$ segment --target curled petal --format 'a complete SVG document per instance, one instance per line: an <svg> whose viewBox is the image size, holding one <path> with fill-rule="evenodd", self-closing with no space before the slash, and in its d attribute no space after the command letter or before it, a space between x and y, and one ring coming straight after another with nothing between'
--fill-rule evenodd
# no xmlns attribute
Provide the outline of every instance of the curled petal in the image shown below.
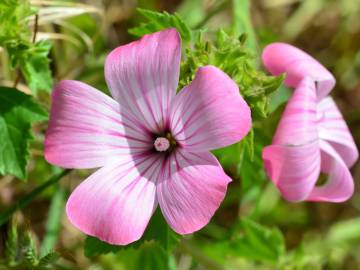
<svg viewBox="0 0 360 270"><path fill-rule="evenodd" d="M316 125L316 102L315 87L314 83L310 78L306 77L299 84L295 90L285 109L273 139L273 144L282 145L302 145L318 139Z"/></svg>
<svg viewBox="0 0 360 270"><path fill-rule="evenodd" d="M304 77L309 77L317 83L316 87L318 100L320 100L327 95L335 87L335 79L332 74L315 59L301 50L291 45L283 43L272 43L265 48L262 55L262 59L265 66L273 75L278 75L286 72L285 84L295 88Z"/></svg>
<svg viewBox="0 0 360 270"><path fill-rule="evenodd" d="M82 231L89 235L94 236L110 244L125 245L137 240L141 237L157 205L156 195L155 181L159 176L162 161L156 156L145 156L139 158L134 161L132 158L127 161L112 163L98 170L76 188L71 195L66 206L66 210L68 217L72 224Z"/></svg>
<svg viewBox="0 0 360 270"><path fill-rule="evenodd" d="M320 139L325 140L331 144L334 149L342 158L345 162L348 167L351 167L356 161L358 159L359 153L352 136L341 114L334 101L331 97L326 97L317 105L318 111L317 115L318 121L318 131Z"/></svg>
<svg viewBox="0 0 360 270"><path fill-rule="evenodd" d="M162 212L169 225L178 233L183 234L188 234L198 230L206 225L220 205L226 193L227 185L231 180L224 172L219 164L213 155L209 153L194 153L178 151L170 157L164 168L164 174L161 181L157 183L157 196L160 206Z"/></svg>
<svg viewBox="0 0 360 270"><path fill-rule="evenodd" d="M321 168L323 172L329 175L328 179L324 186L316 187L314 189L306 200L315 201L340 202L345 201L351 197L354 191L354 183L351 174L344 161L330 144L324 141L320 141L320 145L322 153L322 163Z"/></svg>
<svg viewBox="0 0 360 270"><path fill-rule="evenodd" d="M175 95L179 77L181 50L181 41L178 32L174 29L167 29L156 33L145 35L139 40L117 48L108 55L105 65L105 76L107 83L114 98L123 106L133 112L147 127L152 132L157 132L163 128L166 124L166 118L171 101Z"/></svg>
<svg viewBox="0 0 360 270"><path fill-rule="evenodd" d="M92 168L104 166L115 159L121 159L123 155L131 153L142 152L149 148L147 136L143 129L132 122L131 116L123 111L121 116L118 103L103 93L83 83L75 81L61 81L54 89L52 95L53 104L51 109L49 125L47 130L45 142L45 157L48 162L62 167L73 168Z"/></svg>
<svg viewBox="0 0 360 270"><path fill-rule="evenodd" d="M271 145L264 148L263 153L263 157L265 169L270 178L279 189L281 192L284 198L290 201L299 201L306 200L313 189L320 174L320 151L318 141L314 141L314 142L299 146L293 146Z"/></svg>
<svg viewBox="0 0 360 270"><path fill-rule="evenodd" d="M198 69L195 77L191 84L183 89L174 99L170 116L170 128L176 139L182 146L190 151L198 151L202 152L226 146L234 143L240 140L247 134L251 127L251 113L249 107L239 93L237 85L225 73L213 66L206 66Z"/></svg>

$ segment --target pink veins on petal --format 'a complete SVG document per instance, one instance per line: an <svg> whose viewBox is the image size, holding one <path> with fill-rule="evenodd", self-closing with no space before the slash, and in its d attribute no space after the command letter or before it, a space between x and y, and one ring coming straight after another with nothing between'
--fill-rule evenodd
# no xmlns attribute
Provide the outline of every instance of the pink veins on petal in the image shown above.
<svg viewBox="0 0 360 270"><path fill-rule="evenodd" d="M263 158L266 172L281 192L284 198L290 201L320 201L341 202L346 200L353 194L354 184L349 169L358 159L358 151L350 132L341 114L332 98L327 95L335 85L335 80L331 73L324 68L320 63L304 52L288 44L280 43L273 43L265 48L262 56L264 64L271 73L275 75L286 73L285 84L295 88L294 92L287 105L277 128L272 144L263 149ZM321 171L328 175L327 182L321 186L316 185Z"/></svg>
<svg viewBox="0 0 360 270"><path fill-rule="evenodd" d="M230 145L242 139L248 132L251 126L251 118L250 109L239 93L238 87L225 73L213 66L207 66L199 68L192 83L175 95L178 83L181 53L181 41L176 29L168 29L153 34L145 35L142 39L115 49L108 55L105 65L105 77L111 93L114 99L83 83L75 81L62 81L53 90L52 99L53 103L45 143L45 156L48 162L67 168L100 168L77 187L70 196L66 208L68 217L75 226L87 234L112 244L124 245L137 240L141 237L153 213L158 205L170 226L179 234L188 234L200 229L207 224L225 196L227 185L231 180L225 173L210 150Z"/></svg>

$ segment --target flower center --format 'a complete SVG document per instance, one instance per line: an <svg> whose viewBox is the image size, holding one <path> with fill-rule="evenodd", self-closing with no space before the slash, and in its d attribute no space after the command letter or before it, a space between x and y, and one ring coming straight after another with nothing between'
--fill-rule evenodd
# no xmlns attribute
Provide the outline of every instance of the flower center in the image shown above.
<svg viewBox="0 0 360 270"><path fill-rule="evenodd" d="M164 137L158 137L154 142L154 146L156 150L160 152L164 152L168 150L170 147L170 143L168 139Z"/></svg>

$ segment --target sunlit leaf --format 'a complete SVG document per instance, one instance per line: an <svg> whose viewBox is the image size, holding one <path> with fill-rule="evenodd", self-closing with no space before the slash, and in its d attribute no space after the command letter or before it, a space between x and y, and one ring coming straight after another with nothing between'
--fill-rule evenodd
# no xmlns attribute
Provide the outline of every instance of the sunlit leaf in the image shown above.
<svg viewBox="0 0 360 270"><path fill-rule="evenodd" d="M177 29L183 41L191 41L191 32L189 28L183 20L176 14L170 14L165 11L161 13L144 9L138 8L138 12L148 19L148 22L140 24L140 26L133 28L129 29L129 33L130 33L136 36L143 36L143 35L159 31L164 29L173 27Z"/></svg>
<svg viewBox="0 0 360 270"><path fill-rule="evenodd" d="M251 220L243 218L240 224L241 232L236 236L236 240L233 241L231 246L239 255L253 260L275 264L279 262L281 258L285 253L285 248L284 237L278 229L274 228L271 229L256 223Z"/></svg>
<svg viewBox="0 0 360 270"><path fill-rule="evenodd" d="M0 139L1 143L0 148L0 174L11 174L21 179L25 179L26 175L26 167L29 155L28 148L31 138L32 140L31 130L31 126L33 123L43 121L47 119L47 113L29 96L12 88L0 87Z"/></svg>

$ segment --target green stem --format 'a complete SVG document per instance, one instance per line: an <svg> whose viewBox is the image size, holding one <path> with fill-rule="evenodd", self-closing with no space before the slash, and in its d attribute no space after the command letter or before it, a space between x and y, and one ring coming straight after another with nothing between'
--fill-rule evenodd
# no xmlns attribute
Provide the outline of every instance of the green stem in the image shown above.
<svg viewBox="0 0 360 270"><path fill-rule="evenodd" d="M0 226L7 222L13 214L16 211L24 208L29 204L40 194L49 187L56 183L63 177L72 171L68 169L64 170L59 173L54 175L49 179L41 185L34 189L33 191L21 198L15 203L9 207L3 212L0 215Z"/></svg>
<svg viewBox="0 0 360 270"><path fill-rule="evenodd" d="M52 251L57 242L60 229L61 225L61 220L65 203L66 197L66 193L64 189L60 187L59 183L56 183L56 189L52 197L46 225L46 232L43 240L41 245L40 254L41 256L45 256L47 254Z"/></svg>

